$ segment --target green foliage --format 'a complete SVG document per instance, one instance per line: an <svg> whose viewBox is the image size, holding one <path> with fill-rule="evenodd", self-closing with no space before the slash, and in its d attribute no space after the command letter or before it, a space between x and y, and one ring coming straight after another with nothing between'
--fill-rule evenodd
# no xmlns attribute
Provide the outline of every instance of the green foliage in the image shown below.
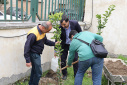
<svg viewBox="0 0 127 85"><path fill-rule="evenodd" d="M54 33L54 37L53 35L52 39L56 39L56 40L61 42L60 35L61 37L61 28L59 28L60 24L59 26L59 22L62 18L62 14L64 13L58 12L60 13L56 13L53 15L54 14L49 15L49 21L51 21L53 25L53 28L56 30L52 33ZM63 50L61 47L60 43L56 45L55 46L56 55L59 57L62 55L61 53Z"/></svg>
<svg viewBox="0 0 127 85"><path fill-rule="evenodd" d="M103 17L99 14L96 15L96 17L98 20L98 24L97 28L98 26L98 30L97 34L101 35L102 31L100 30L103 29L105 27L107 26L105 26L108 20L108 17L112 14L110 13L114 10L116 9L114 9L115 5L110 5L107 12L106 10L104 15L103 13Z"/></svg>
<svg viewBox="0 0 127 85"><path fill-rule="evenodd" d="M13 84L11 85L28 85L30 79L30 75L29 77L26 77L20 80L19 80Z"/></svg>
<svg viewBox="0 0 127 85"><path fill-rule="evenodd" d="M22 82L20 81L14 84L12 85L28 85L29 82L28 81Z"/></svg>
<svg viewBox="0 0 127 85"><path fill-rule="evenodd" d="M106 78L103 74L102 76L102 84L100 85L108 85L108 79L106 79Z"/></svg>
<svg viewBox="0 0 127 85"><path fill-rule="evenodd" d="M63 80L63 85L74 85L74 76L73 67L71 67L67 69L68 73L67 78L64 82ZM88 74L86 73L85 72L84 77L82 83L82 85L92 85L93 84L92 81L91 77L88 77Z"/></svg>
<svg viewBox="0 0 127 85"><path fill-rule="evenodd" d="M55 35L51 38L54 39L60 42L63 40L60 39L61 35L61 28L59 28L60 24L59 26L59 22L62 18L63 13L62 12L58 12L60 13L57 13L49 15L49 21L51 21L53 25L53 28L56 30L52 33ZM55 46L56 56L61 57L62 53L60 53L64 50L61 48L61 44L59 43L56 45ZM58 77L59 81L60 84L58 85L61 85L61 80L62 82L61 78L62 74L60 70L61 69L61 64L60 64L61 62L61 58L59 58L59 62L57 63L59 63L59 67L60 69L57 70Z"/></svg>
<svg viewBox="0 0 127 85"><path fill-rule="evenodd" d="M118 58L119 59L123 60L127 65L127 57L122 56L124 55L119 55Z"/></svg>
<svg viewBox="0 0 127 85"><path fill-rule="evenodd" d="M45 77L48 72L49 72L49 70L44 72L43 71L42 77Z"/></svg>
<svg viewBox="0 0 127 85"><path fill-rule="evenodd" d="M63 85L74 85L74 76L73 67L71 67L67 69L68 71L67 79L64 81L63 80ZM91 77L87 75L89 74L85 73L83 78L82 85L93 85L92 78L93 77ZM102 84L100 85L108 85L108 80L104 77L106 76L102 75ZM91 70L91 68L87 69L90 70Z"/></svg>

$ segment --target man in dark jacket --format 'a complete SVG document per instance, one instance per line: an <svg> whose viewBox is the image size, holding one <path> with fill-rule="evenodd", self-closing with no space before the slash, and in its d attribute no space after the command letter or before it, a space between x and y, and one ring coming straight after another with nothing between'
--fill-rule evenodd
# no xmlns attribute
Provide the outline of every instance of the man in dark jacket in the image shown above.
<svg viewBox="0 0 127 85"><path fill-rule="evenodd" d="M38 24L38 26L36 26L29 31L27 36L27 40L25 44L24 51L24 56L26 60L26 66L28 67L32 66L30 79L29 84L30 85L38 85L38 83L40 79L40 78L42 75L41 60L41 58L40 53L41 55L44 48L44 44L51 46L56 46L54 45L58 43L56 41L56 43L51 41L47 39L46 34L48 32L52 29L52 23L48 21L46 22L41 23L43 24Z"/></svg>
<svg viewBox="0 0 127 85"><path fill-rule="evenodd" d="M69 38L69 34L71 30L76 30L77 32L81 32L82 31L80 26L77 21L73 20L69 20L66 15L63 15L61 20L60 21L60 27L58 28L61 28L61 37L62 43L61 41L62 49L64 49L61 56L61 68L66 66L66 61L68 53L71 40ZM73 66L74 74L74 78L78 69L78 64L74 64ZM67 77L67 69L65 69L63 70L62 71L64 81ZM75 53L75 57L73 61L73 62L78 60L78 55L79 54Z"/></svg>

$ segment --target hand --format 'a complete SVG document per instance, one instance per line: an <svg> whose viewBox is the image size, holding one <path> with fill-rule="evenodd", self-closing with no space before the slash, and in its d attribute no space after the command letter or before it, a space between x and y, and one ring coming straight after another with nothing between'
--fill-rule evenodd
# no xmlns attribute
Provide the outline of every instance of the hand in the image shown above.
<svg viewBox="0 0 127 85"><path fill-rule="evenodd" d="M72 67L72 62L71 65L66 64L68 65L68 67Z"/></svg>
<svg viewBox="0 0 127 85"><path fill-rule="evenodd" d="M32 66L31 63L30 61L30 63L26 63L27 68L28 67Z"/></svg>
<svg viewBox="0 0 127 85"><path fill-rule="evenodd" d="M56 44L54 45L59 44L62 42L58 41L54 43Z"/></svg>
<svg viewBox="0 0 127 85"><path fill-rule="evenodd" d="M57 57L56 54L57 53L54 53L55 59Z"/></svg>
<svg viewBox="0 0 127 85"><path fill-rule="evenodd" d="M73 66L69 66L67 67L71 67Z"/></svg>
<svg viewBox="0 0 127 85"><path fill-rule="evenodd" d="M72 67L72 64L71 66L67 65L69 66L67 67Z"/></svg>
<svg viewBox="0 0 127 85"><path fill-rule="evenodd" d="M54 55L55 59L57 56L57 54L55 52Z"/></svg>

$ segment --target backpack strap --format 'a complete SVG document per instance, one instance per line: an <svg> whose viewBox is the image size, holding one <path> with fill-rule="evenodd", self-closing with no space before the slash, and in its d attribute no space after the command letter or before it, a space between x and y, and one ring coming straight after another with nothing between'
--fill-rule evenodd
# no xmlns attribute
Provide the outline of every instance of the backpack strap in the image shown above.
<svg viewBox="0 0 127 85"><path fill-rule="evenodd" d="M91 45L87 42L83 40L77 38L73 38L76 39L88 45L88 46Z"/></svg>

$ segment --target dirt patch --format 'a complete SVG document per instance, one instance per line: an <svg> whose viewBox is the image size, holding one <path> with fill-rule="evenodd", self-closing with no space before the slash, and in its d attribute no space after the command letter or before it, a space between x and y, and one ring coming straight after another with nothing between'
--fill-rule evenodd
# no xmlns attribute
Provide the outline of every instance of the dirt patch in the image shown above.
<svg viewBox="0 0 127 85"><path fill-rule="evenodd" d="M115 62L111 61L110 59L105 65L107 67L108 71L112 73L112 75L127 75L127 66L123 64L120 60L118 60Z"/></svg>
<svg viewBox="0 0 127 85"><path fill-rule="evenodd" d="M89 78L92 78L92 70L87 70L86 72Z"/></svg>
<svg viewBox="0 0 127 85"><path fill-rule="evenodd" d="M48 84L53 85L58 85L58 76L54 71L50 70L49 71L46 75L45 77L40 78L39 85L50 85Z"/></svg>

